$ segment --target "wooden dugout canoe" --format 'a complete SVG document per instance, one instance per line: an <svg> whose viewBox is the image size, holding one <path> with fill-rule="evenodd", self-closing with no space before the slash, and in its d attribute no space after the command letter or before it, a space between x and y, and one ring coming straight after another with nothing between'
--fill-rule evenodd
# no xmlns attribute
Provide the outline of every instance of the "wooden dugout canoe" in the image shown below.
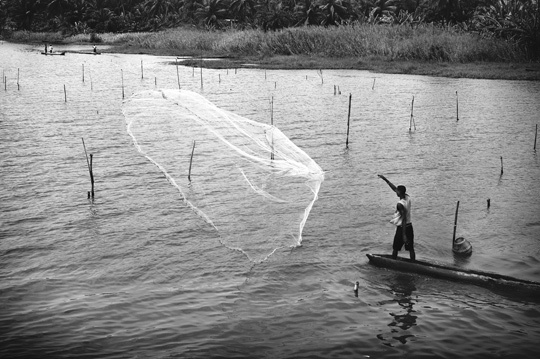
<svg viewBox="0 0 540 359"><path fill-rule="evenodd" d="M65 55L66 52L64 51L60 52L41 52L41 54L46 55L52 56L53 55Z"/></svg>
<svg viewBox="0 0 540 359"><path fill-rule="evenodd" d="M71 51L71 52L79 54L95 55L99 55L103 54L101 52L85 51Z"/></svg>
<svg viewBox="0 0 540 359"><path fill-rule="evenodd" d="M470 269L460 268L455 266L423 260L411 260L407 258L401 258L393 259L391 255L379 254L367 254L369 262L377 266L407 272L421 274L446 279L465 282L473 284L485 286L506 287L513 287L531 289L540 292L540 283L494 273Z"/></svg>

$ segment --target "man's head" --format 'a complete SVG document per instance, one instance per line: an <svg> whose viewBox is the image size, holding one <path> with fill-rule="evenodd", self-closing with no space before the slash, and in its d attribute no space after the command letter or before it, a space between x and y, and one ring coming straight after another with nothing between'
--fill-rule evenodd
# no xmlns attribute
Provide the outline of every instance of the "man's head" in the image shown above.
<svg viewBox="0 0 540 359"><path fill-rule="evenodd" d="M404 198L406 193L406 187L402 185L398 185L396 189L396 193L400 198Z"/></svg>

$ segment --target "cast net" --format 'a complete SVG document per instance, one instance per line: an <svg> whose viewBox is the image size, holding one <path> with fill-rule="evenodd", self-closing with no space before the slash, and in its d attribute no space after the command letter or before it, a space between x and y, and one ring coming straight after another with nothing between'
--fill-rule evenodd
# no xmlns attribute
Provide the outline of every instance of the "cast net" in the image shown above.
<svg viewBox="0 0 540 359"><path fill-rule="evenodd" d="M264 260L279 248L297 246L301 243L303 229L324 178L324 173L315 161L293 143L277 127L256 122L219 108L197 93L185 90L150 90L137 93L124 103L123 112L126 119L128 132L132 137L136 148L163 172L171 184L177 188L187 205L201 218L218 232L221 243L229 248L242 251L251 260L257 262Z"/></svg>

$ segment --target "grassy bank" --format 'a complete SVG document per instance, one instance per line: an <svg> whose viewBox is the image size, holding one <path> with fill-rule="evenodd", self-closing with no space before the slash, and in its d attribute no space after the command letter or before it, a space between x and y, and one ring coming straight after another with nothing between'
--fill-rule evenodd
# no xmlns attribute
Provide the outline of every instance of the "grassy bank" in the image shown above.
<svg viewBox="0 0 540 359"><path fill-rule="evenodd" d="M97 42L114 46L106 52L147 53L158 55L220 57L220 61L205 62L206 67L238 67L245 63L266 68L333 68L363 69L381 72L421 74L437 76L540 80L540 64L529 60L526 52L514 43L494 38L484 38L479 35L456 30L450 27L444 28L428 24L412 27L408 25L378 25L362 24L336 27L312 27L292 28L274 32L264 32L260 30L236 30L213 32L191 29L174 29L153 33L80 35L64 38L57 34L14 33L10 40L16 42L49 42L74 43ZM184 64L191 65L188 59Z"/></svg>

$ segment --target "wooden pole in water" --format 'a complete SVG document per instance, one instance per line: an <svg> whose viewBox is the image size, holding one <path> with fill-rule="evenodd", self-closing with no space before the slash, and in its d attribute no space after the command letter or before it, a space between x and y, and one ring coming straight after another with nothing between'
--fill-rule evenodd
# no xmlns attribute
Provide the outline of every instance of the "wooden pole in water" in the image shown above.
<svg viewBox="0 0 540 359"><path fill-rule="evenodd" d="M271 98L271 124L273 127L273 95Z"/></svg>
<svg viewBox="0 0 540 359"><path fill-rule="evenodd" d="M500 157L501 163L501 171L500 175L502 176L504 171L503 170L503 158L502 156Z"/></svg>
<svg viewBox="0 0 540 359"><path fill-rule="evenodd" d="M194 153L195 145L196 144L195 139L193 142L192 153L191 153L189 169L188 175L188 179L191 183L191 174L192 162Z"/></svg>
<svg viewBox="0 0 540 359"><path fill-rule="evenodd" d="M82 81L84 84L85 80L85 75L84 64L82 64Z"/></svg>
<svg viewBox="0 0 540 359"><path fill-rule="evenodd" d="M538 124L536 124L535 136L534 145L533 149L536 150L537 136L538 128Z"/></svg>
<svg viewBox="0 0 540 359"><path fill-rule="evenodd" d="M20 75L20 70L18 67L17 78L17 85L19 91L20 89L19 81Z"/></svg>
<svg viewBox="0 0 540 359"><path fill-rule="evenodd" d="M91 197L93 200L94 196L94 183L93 166L93 154L90 154L90 169L91 187Z"/></svg>
<svg viewBox="0 0 540 359"><path fill-rule="evenodd" d="M145 78L144 77L143 61L144 60L141 60L141 79Z"/></svg>
<svg viewBox="0 0 540 359"><path fill-rule="evenodd" d="M176 68L177 76L177 80L179 91L181 88L179 77L179 70L178 66L177 57L175 61L176 63Z"/></svg>
<svg viewBox="0 0 540 359"><path fill-rule="evenodd" d="M201 88L203 88L203 59L201 54L200 71L200 76Z"/></svg>
<svg viewBox="0 0 540 359"><path fill-rule="evenodd" d="M88 198L94 198L94 185L93 166L93 154L90 154L90 161L88 158L88 154L85 146L84 139L82 137L82 141L85 152L88 167L90 176L91 184L91 191L88 192Z"/></svg>
<svg viewBox="0 0 540 359"><path fill-rule="evenodd" d="M459 104L458 97L458 93L456 90L456 121L459 121Z"/></svg>
<svg viewBox="0 0 540 359"><path fill-rule="evenodd" d="M347 129L346 146L348 149L349 139L349 135L350 121L351 107L352 97L352 93L350 93L349 98L348 114Z"/></svg>
<svg viewBox="0 0 540 359"><path fill-rule="evenodd" d="M122 99L124 99L125 98L124 85L123 73L123 69L121 69L121 73L122 89Z"/></svg>
<svg viewBox="0 0 540 359"><path fill-rule="evenodd" d="M273 126L273 95L271 98L271 126ZM273 139L273 135L272 138L272 143L271 160L274 160L274 152Z"/></svg>
<svg viewBox="0 0 540 359"><path fill-rule="evenodd" d="M455 240L457 224L458 213L459 207L459 201L457 201L456 211L455 213L455 217L453 233L452 245L452 247Z"/></svg>
<svg viewBox="0 0 540 359"><path fill-rule="evenodd" d="M65 102L67 102L67 98L66 87L64 83L64 88Z"/></svg>
<svg viewBox="0 0 540 359"><path fill-rule="evenodd" d="M374 78L373 81L372 90L374 90L376 78Z"/></svg>
<svg viewBox="0 0 540 359"><path fill-rule="evenodd" d="M414 122L413 114L414 102L414 96L412 97L411 110L410 125L409 132L411 132L412 125ZM414 126L414 127L416 131L415 123Z"/></svg>

